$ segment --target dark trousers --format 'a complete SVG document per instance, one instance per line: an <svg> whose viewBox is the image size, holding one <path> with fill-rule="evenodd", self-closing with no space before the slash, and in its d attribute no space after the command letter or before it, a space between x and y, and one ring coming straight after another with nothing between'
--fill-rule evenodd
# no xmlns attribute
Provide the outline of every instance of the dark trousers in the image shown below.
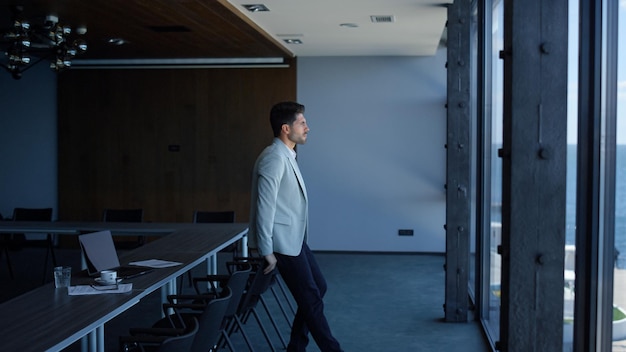
<svg viewBox="0 0 626 352"><path fill-rule="evenodd" d="M300 254L294 257L276 253L278 270L297 303L298 307L292 326L290 340L287 350L289 352L304 352L307 345L309 332L322 352L331 352L342 351L338 342L332 335L324 311L323 297L327 289L327 284L311 251L305 243Z"/></svg>

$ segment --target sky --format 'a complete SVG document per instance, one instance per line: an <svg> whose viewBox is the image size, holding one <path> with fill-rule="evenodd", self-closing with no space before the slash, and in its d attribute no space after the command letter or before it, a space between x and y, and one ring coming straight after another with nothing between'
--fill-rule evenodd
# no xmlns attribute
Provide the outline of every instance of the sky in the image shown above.
<svg viewBox="0 0 626 352"><path fill-rule="evenodd" d="M626 144L626 0L620 0L619 13L618 53L618 91L617 96L618 100L617 107L617 144Z"/></svg>

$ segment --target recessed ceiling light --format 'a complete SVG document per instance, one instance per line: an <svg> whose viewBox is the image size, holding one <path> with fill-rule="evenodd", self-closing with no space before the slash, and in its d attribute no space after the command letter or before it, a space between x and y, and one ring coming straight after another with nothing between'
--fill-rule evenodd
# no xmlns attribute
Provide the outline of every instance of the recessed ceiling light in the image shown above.
<svg viewBox="0 0 626 352"><path fill-rule="evenodd" d="M342 23L338 26L349 28L357 28L358 26L358 24L354 23Z"/></svg>
<svg viewBox="0 0 626 352"><path fill-rule="evenodd" d="M128 43L125 39L121 38L111 38L106 41L110 44L115 45L123 45Z"/></svg>
<svg viewBox="0 0 626 352"><path fill-rule="evenodd" d="M284 39L284 41L288 44L301 44L303 43L302 40L298 39Z"/></svg>
<svg viewBox="0 0 626 352"><path fill-rule="evenodd" d="M268 9L264 4L244 4L242 6L251 12L258 12L269 11L269 7Z"/></svg>

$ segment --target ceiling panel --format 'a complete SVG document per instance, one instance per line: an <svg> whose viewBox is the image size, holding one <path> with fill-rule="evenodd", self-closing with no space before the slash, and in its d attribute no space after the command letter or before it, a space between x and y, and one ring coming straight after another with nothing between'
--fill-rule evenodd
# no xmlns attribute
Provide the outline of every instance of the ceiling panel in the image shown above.
<svg viewBox="0 0 626 352"><path fill-rule="evenodd" d="M81 25L87 26L87 32L84 37L90 49L80 58L117 59L140 58L213 58L236 57L282 57L291 55L285 49L268 39L236 14L217 1L200 0L65 0L63 1L22 1L23 9L21 16L30 21L32 25L43 23L48 14L58 15L59 23L66 23L74 27ZM8 29L11 25L11 5L14 1L0 0L1 17L0 28ZM123 38L128 44L120 45L108 44L110 38ZM157 31L153 28L160 29L170 29L179 31ZM188 31L179 30L185 27Z"/></svg>
<svg viewBox="0 0 626 352"><path fill-rule="evenodd" d="M272 37L286 46L296 56L376 56L381 55L404 56L433 56L440 43L447 19L447 7L453 0L426 1L422 0L266 0L260 1L269 11L252 12L245 9L243 5L254 3L249 0L228 0L236 10L257 24ZM372 22L371 16L389 18L392 22ZM302 44L286 44L285 39L299 39Z"/></svg>
<svg viewBox="0 0 626 352"><path fill-rule="evenodd" d="M290 58L294 56L322 56L433 55L440 44L447 16L447 6L452 0L268 0L261 2L271 11L261 12L249 12L241 5L258 3L248 0L23 0L0 0L0 44L5 52L12 41L3 36L12 28L15 17L25 19L33 26L42 26L48 15L57 15L60 24L67 24L73 27L84 26L88 29L84 37L89 49L76 59L128 60L133 59L236 58ZM388 16L394 21L373 23L370 16ZM45 52L32 46L29 50L38 58L45 56ZM117 45L109 43L110 39L122 39L125 44ZM284 39L298 39L302 44L287 44ZM0 64L6 65L7 59L5 54L0 59ZM21 10L14 11L16 3Z"/></svg>

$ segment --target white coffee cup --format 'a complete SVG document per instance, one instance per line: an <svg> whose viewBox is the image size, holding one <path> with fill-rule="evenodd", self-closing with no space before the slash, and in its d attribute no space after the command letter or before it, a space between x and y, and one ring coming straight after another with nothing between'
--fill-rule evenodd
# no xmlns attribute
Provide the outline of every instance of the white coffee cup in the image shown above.
<svg viewBox="0 0 626 352"><path fill-rule="evenodd" d="M101 281L105 283L115 284L117 280L117 272L113 270L103 270L105 271L101 271L100 276Z"/></svg>

